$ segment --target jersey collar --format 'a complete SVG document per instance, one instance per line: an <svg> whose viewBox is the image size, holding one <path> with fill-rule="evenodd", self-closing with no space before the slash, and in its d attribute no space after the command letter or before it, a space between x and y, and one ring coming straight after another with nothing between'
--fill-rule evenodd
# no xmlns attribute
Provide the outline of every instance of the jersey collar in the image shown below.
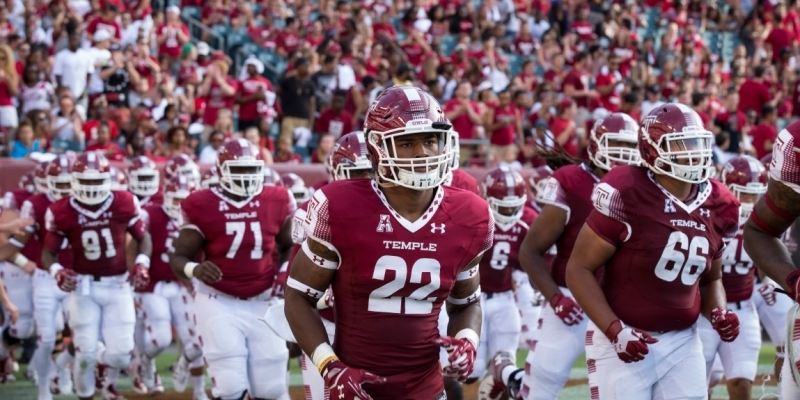
<svg viewBox="0 0 800 400"><path fill-rule="evenodd" d="M429 208L420 218L413 222L410 221L401 216L388 202L383 192L380 190L376 181L372 179L371 186L384 205L395 219L399 223L410 232L414 233L426 225L432 218L438 209L442 202L444 197L445 187L442 185L439 186L432 202Z"/></svg>
<svg viewBox="0 0 800 400"><path fill-rule="evenodd" d="M108 197L97 210L89 210L80 205L75 198L71 196L69 199L69 203L75 210L84 215L92 219L97 219L110 208L114 200L114 194L112 190Z"/></svg>

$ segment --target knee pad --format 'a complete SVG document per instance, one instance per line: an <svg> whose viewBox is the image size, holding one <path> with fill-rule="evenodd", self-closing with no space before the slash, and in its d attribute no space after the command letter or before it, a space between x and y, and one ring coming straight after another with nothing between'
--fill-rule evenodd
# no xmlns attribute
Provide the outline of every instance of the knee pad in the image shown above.
<svg viewBox="0 0 800 400"><path fill-rule="evenodd" d="M109 353L107 350L103 356L103 360L105 364L113 368L118 369L124 369L129 367L132 358L132 354L130 352L126 353Z"/></svg>
<svg viewBox="0 0 800 400"><path fill-rule="evenodd" d="M238 370L225 369L224 370L216 371L213 376L214 386L212 390L214 394L218 394L217 398L226 400L243 399L243 395L248 389L248 381L246 376L241 376Z"/></svg>
<svg viewBox="0 0 800 400"><path fill-rule="evenodd" d="M14 336L12 336L11 327L7 327L3 330L2 334L2 338L4 343L8 345L8 347L9 347L20 344L22 341L21 339Z"/></svg>
<svg viewBox="0 0 800 400"><path fill-rule="evenodd" d="M184 346L183 350L185 358L189 361L190 365L198 361L199 360L202 367L202 349L197 341L192 341L190 342L184 342Z"/></svg>
<svg viewBox="0 0 800 400"><path fill-rule="evenodd" d="M276 399L284 394L288 391L287 381L278 381L273 379L271 380L252 383L253 391L249 394L249 398L254 399Z"/></svg>
<svg viewBox="0 0 800 400"><path fill-rule="evenodd" d="M164 323L158 323L146 326L144 333L144 348L141 350L149 357L154 358L170 345L172 341L172 336L171 325L169 324L169 320L165 320Z"/></svg>

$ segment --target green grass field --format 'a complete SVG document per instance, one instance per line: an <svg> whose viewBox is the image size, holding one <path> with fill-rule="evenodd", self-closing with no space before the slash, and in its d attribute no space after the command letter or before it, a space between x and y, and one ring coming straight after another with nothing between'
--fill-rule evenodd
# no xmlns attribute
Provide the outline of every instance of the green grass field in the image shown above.
<svg viewBox="0 0 800 400"><path fill-rule="evenodd" d="M762 347L759 359L758 381L767 381L766 385L756 385L753 394L755 399L768 395L763 399L777 398L777 396L768 396L776 393L775 384L777 380L772 374L774 358L774 347L768 344ZM588 386L582 382L586 378L585 361L582 356L574 366L571 375L571 381L559 397L559 400L588 400ZM15 381L0 386L0 400L37 400L35 386L18 373ZM169 370L176 357L174 350L169 351L157 358L157 366L162 376L167 392L159 397L168 397L172 386L171 374ZM291 374L290 385L295 386L302 386L302 381L299 366L296 360L292 360L290 370ZM723 386L718 386L715 390L713 399L728 399L727 392ZM130 391L130 380L126 377L121 377L119 384L119 389L124 392ZM524 364L525 352L518 352L518 361L520 365ZM76 399L77 396L54 396L55 400L68 399ZM24 371L28 366L20 365L20 372ZM467 397L467 400L476 400L473 398ZM207 383L207 389L211 385Z"/></svg>

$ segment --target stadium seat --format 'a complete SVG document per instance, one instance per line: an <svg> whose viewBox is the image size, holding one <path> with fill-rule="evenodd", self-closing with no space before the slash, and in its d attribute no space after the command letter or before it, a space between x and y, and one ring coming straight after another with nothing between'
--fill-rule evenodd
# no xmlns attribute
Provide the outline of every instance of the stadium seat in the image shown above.
<svg viewBox="0 0 800 400"><path fill-rule="evenodd" d="M182 16L191 18L200 20L199 19L201 15L201 10L199 7L187 6L182 8L181 12Z"/></svg>

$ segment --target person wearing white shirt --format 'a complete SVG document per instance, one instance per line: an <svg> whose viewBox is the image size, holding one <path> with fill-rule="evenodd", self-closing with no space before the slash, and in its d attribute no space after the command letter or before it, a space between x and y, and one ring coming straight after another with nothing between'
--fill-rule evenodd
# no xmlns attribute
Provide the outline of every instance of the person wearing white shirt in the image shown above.
<svg viewBox="0 0 800 400"><path fill-rule="evenodd" d="M57 86L69 88L73 96L82 107L86 109L88 101L88 93L89 83L95 70L93 58L84 50L80 49L81 41L80 33L72 32L68 38L68 48L60 51L56 54L54 63L53 72Z"/></svg>
<svg viewBox="0 0 800 400"><path fill-rule="evenodd" d="M653 110L660 106L665 104L661 99L661 91L658 85L653 85L647 88L646 99L642 102L641 107L641 111L642 115L647 115Z"/></svg>
<svg viewBox="0 0 800 400"><path fill-rule="evenodd" d="M84 50L90 56L93 61L94 68L94 72L89 84L89 95L103 94L104 90L104 82L100 77L100 72L107 64L111 57L111 53L109 49L111 42L111 32L101 29L95 33L94 37L95 45L92 47Z"/></svg>

